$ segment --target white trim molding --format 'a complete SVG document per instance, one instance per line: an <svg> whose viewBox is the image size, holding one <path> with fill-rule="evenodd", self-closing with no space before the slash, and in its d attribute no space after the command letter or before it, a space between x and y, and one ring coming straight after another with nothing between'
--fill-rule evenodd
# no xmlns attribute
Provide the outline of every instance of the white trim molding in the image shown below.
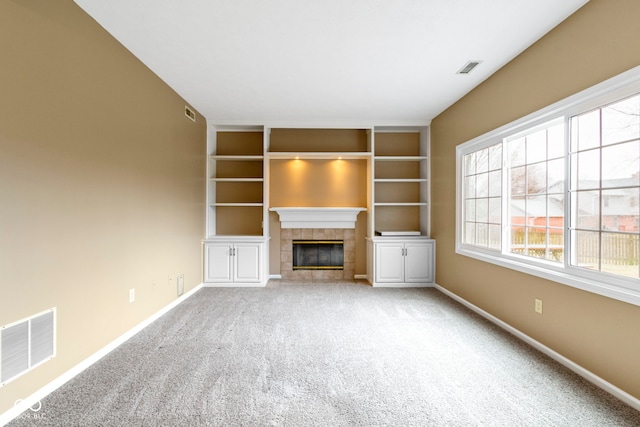
<svg viewBox="0 0 640 427"><path fill-rule="evenodd" d="M444 294L468 308L479 315L493 323L522 341L556 361L601 389L617 398L640 412L640 400L616 386L552 349L510 325L478 307L454 293L437 284L434 287Z"/></svg>

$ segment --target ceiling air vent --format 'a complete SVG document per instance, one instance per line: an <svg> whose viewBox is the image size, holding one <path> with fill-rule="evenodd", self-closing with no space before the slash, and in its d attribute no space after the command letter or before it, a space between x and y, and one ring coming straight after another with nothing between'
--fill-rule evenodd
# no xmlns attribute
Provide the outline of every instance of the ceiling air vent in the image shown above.
<svg viewBox="0 0 640 427"><path fill-rule="evenodd" d="M190 108L187 106L185 106L185 116L186 116L194 122L196 121L196 115L194 111Z"/></svg>
<svg viewBox="0 0 640 427"><path fill-rule="evenodd" d="M458 72L457 70L457 74L468 74L483 61L479 61L475 60L474 61L470 61L465 64Z"/></svg>

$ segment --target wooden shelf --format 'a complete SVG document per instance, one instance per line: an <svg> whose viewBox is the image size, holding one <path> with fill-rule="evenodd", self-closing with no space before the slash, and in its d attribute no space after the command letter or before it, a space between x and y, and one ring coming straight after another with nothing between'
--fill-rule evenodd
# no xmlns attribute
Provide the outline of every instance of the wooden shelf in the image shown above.
<svg viewBox="0 0 640 427"><path fill-rule="evenodd" d="M373 204L375 205L373 206L426 206L429 204L425 202L377 202Z"/></svg>
<svg viewBox="0 0 640 427"><path fill-rule="evenodd" d="M377 161L419 161L426 160L429 158L426 156L374 156L374 160Z"/></svg>
<svg viewBox="0 0 640 427"><path fill-rule="evenodd" d="M260 161L264 160L264 156L260 155L211 155L208 157L212 160L223 161Z"/></svg>
<svg viewBox="0 0 640 427"><path fill-rule="evenodd" d="M264 206L264 203L214 203L209 206L216 207L260 207Z"/></svg>
<svg viewBox="0 0 640 427"><path fill-rule="evenodd" d="M425 182L429 181L425 178L377 178L373 181L379 183L413 183Z"/></svg>
<svg viewBox="0 0 640 427"><path fill-rule="evenodd" d="M336 160L341 159L345 160L356 159L367 159L372 157L372 154L368 152L269 152L266 156L270 159L325 159Z"/></svg>
<svg viewBox="0 0 640 427"><path fill-rule="evenodd" d="M210 178L211 181L220 182L264 182L264 178Z"/></svg>

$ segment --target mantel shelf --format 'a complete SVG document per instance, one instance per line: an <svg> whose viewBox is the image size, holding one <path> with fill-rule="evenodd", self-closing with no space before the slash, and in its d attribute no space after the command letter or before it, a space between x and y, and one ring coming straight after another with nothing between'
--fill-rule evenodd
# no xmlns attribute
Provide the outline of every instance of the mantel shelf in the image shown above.
<svg viewBox="0 0 640 427"><path fill-rule="evenodd" d="M269 152L267 155L269 159L328 159L332 160L343 159L347 160L354 159L368 159L372 157L372 154L368 152Z"/></svg>
<svg viewBox="0 0 640 427"><path fill-rule="evenodd" d="M273 207L268 210L277 212L280 218L282 228L355 228L358 213L368 210L363 207Z"/></svg>

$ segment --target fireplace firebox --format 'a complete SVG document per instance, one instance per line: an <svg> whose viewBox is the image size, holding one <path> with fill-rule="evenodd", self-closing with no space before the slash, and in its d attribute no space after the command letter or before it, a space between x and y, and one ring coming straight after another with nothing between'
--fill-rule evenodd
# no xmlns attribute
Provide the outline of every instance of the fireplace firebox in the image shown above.
<svg viewBox="0 0 640 427"><path fill-rule="evenodd" d="M293 240L293 270L344 270L344 240Z"/></svg>

